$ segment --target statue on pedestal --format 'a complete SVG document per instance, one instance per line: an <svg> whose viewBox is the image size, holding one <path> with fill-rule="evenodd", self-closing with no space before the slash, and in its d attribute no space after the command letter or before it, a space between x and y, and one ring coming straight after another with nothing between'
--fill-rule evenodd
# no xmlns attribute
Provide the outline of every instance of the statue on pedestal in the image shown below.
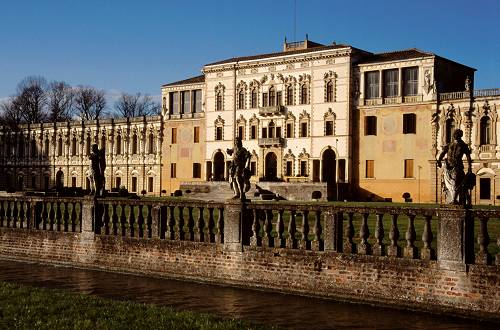
<svg viewBox="0 0 500 330"><path fill-rule="evenodd" d="M463 132L459 128L453 132L453 141L443 147L443 149L438 158L437 165L440 169L442 166L442 160L446 154L445 166L443 170L443 176L444 190L447 204L464 205L471 205L470 190L475 186L475 176L472 172L472 168L471 151L467 144L462 140ZM464 155L466 156L468 168L467 174L465 174L463 161L462 159Z"/></svg>
<svg viewBox="0 0 500 330"><path fill-rule="evenodd" d="M250 165L251 154L247 149L242 146L242 141L240 137L236 137L236 144L234 149L226 149L229 156L233 155L233 159L230 166L229 171L229 178L230 186L234 193L233 199L238 199L245 200L245 193L249 191L250 187L250 182L249 180L251 176Z"/></svg>
<svg viewBox="0 0 500 330"><path fill-rule="evenodd" d="M95 196L100 197L104 196L105 186L105 170L106 166L105 153L105 148L99 149L97 143L92 145L91 153L89 157L90 161L89 172L89 178L90 182L91 190L90 194Z"/></svg>

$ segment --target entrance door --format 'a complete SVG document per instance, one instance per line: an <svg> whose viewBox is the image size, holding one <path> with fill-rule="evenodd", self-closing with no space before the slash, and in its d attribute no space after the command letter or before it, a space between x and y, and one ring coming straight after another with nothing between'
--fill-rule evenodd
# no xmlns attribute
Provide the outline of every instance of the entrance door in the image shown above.
<svg viewBox="0 0 500 330"><path fill-rule="evenodd" d="M491 179L489 178L480 178L480 183L479 187L480 191L480 199L484 200L488 200L491 199Z"/></svg>
<svg viewBox="0 0 500 330"><path fill-rule="evenodd" d="M219 151L214 156L214 165L213 180L216 181L224 181L224 170L225 164L224 157L223 153Z"/></svg>
<svg viewBox="0 0 500 330"><path fill-rule="evenodd" d="M265 175L266 181L273 181L277 180L277 157L275 153L274 152L270 152L266 155L265 162Z"/></svg>
<svg viewBox="0 0 500 330"><path fill-rule="evenodd" d="M337 199L338 195L336 189L338 188L336 182L336 157L335 153L332 149L328 149L323 152L322 159L322 182L327 182L327 191L328 197L327 195L328 200L332 200Z"/></svg>
<svg viewBox="0 0 500 330"><path fill-rule="evenodd" d="M60 169L56 174L56 187L58 190L62 188L64 184L64 175L62 171Z"/></svg>

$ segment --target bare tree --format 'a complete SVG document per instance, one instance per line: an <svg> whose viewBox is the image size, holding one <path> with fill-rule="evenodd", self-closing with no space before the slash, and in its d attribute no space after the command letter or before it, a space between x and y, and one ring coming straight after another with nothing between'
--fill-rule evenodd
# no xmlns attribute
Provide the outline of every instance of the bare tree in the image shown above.
<svg viewBox="0 0 500 330"><path fill-rule="evenodd" d="M24 122L24 119L21 108L19 98L15 96L11 96L0 104L0 108L1 112L0 119L2 124L10 127L15 130L20 124Z"/></svg>
<svg viewBox="0 0 500 330"><path fill-rule="evenodd" d="M68 84L64 82L60 81L51 82L47 91L48 119L52 122L63 121L67 121L71 119L71 111L73 104L74 97L74 93L72 87Z"/></svg>
<svg viewBox="0 0 500 330"><path fill-rule="evenodd" d="M80 86L75 89L74 102L74 109L77 116L84 120L94 120L102 118L105 114L106 102L105 93L103 90L99 90L93 87L88 87Z"/></svg>
<svg viewBox="0 0 500 330"><path fill-rule="evenodd" d="M15 102L20 109L25 122L30 123L39 123L45 121L47 116L46 113L46 104L47 98L46 91L47 83L44 77L36 76L29 76L25 78L18 84L15 98Z"/></svg>
<svg viewBox="0 0 500 330"><path fill-rule="evenodd" d="M148 95L141 95L141 93L134 94L122 93L119 98L114 105L117 114L123 117L128 117L149 116L159 114L161 108L159 102L154 101L152 97Z"/></svg>

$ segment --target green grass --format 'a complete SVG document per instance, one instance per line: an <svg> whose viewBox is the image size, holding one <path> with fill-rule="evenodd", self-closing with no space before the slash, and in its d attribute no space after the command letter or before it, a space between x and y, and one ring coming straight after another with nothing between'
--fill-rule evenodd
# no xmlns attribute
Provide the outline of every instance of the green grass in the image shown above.
<svg viewBox="0 0 500 330"><path fill-rule="evenodd" d="M256 325L245 321L232 319L224 319L212 315L190 312L176 311L168 307L113 300L92 296L68 292L60 290L36 288L0 282L0 329L265 329L270 327Z"/></svg>

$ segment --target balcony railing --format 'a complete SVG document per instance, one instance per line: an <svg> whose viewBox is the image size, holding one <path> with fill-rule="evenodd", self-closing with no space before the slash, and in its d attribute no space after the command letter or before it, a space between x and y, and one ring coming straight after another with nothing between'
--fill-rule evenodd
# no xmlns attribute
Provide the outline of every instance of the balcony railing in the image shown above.
<svg viewBox="0 0 500 330"><path fill-rule="evenodd" d="M494 145L482 145L479 148L481 153L482 152L494 152L496 148L496 146Z"/></svg>
<svg viewBox="0 0 500 330"><path fill-rule="evenodd" d="M474 90L473 94L475 98L476 97L487 97L496 96L500 96L500 88L496 88L492 89L488 89Z"/></svg>
<svg viewBox="0 0 500 330"><path fill-rule="evenodd" d="M259 146L262 147L266 147L275 146L282 147L284 144L284 138L280 137L277 137L273 138L259 138Z"/></svg>
<svg viewBox="0 0 500 330"><path fill-rule="evenodd" d="M396 104L401 103L401 97L385 97L383 100L383 104Z"/></svg>
<svg viewBox="0 0 500 330"><path fill-rule="evenodd" d="M470 97L470 92L468 91L459 91L461 92L457 92L443 93L439 94L439 101L443 101L459 99L465 99Z"/></svg>
<svg viewBox="0 0 500 330"><path fill-rule="evenodd" d="M263 116L267 116L278 115L282 114L284 110L284 107L281 105L275 105L277 106L260 107L259 110L259 115Z"/></svg>
<svg viewBox="0 0 500 330"><path fill-rule="evenodd" d="M403 102L406 103L412 103L421 102L423 101L423 97L420 93L419 95L415 95L405 96L403 98Z"/></svg>
<svg viewBox="0 0 500 330"><path fill-rule="evenodd" d="M365 99L364 104L365 106L369 106L380 105L382 104L382 99L380 98L373 98L371 99Z"/></svg>

